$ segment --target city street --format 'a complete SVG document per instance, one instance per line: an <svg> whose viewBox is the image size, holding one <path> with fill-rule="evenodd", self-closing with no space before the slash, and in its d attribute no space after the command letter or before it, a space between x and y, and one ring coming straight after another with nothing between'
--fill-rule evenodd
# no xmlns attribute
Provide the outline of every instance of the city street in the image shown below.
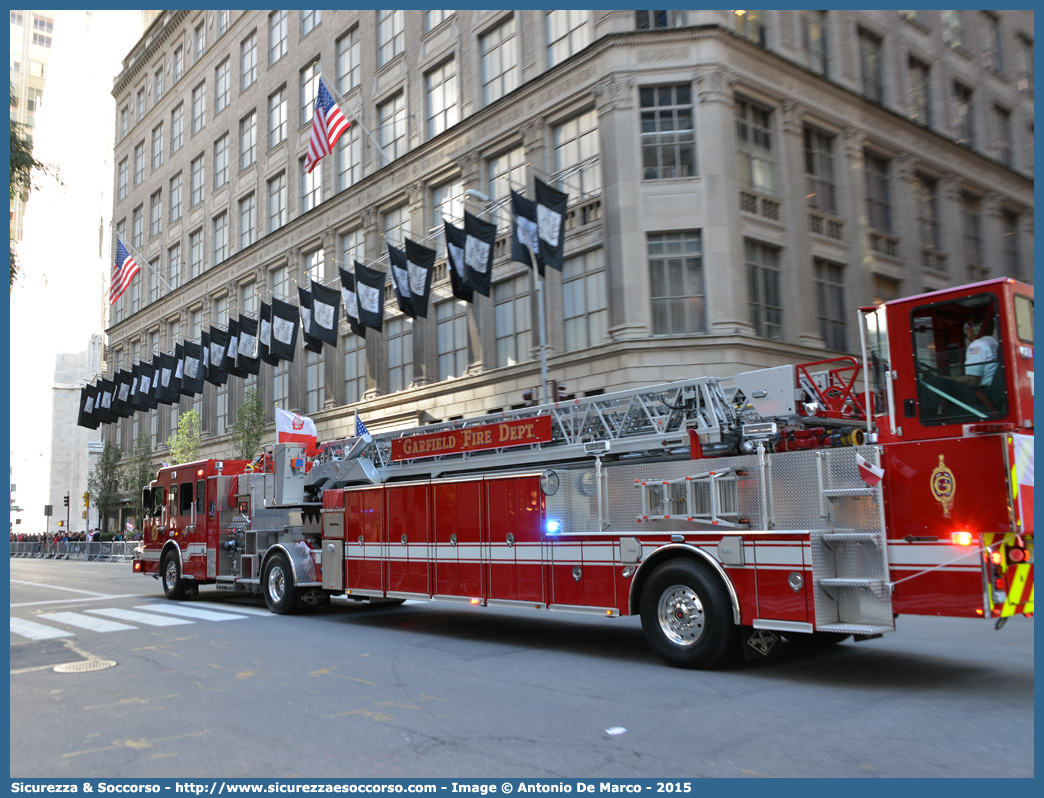
<svg viewBox="0 0 1044 798"><path fill-rule="evenodd" d="M417 602L383 607L339 603L298 616L270 616L261 600L206 589L189 602L165 602L159 581L131 573L130 564L12 560L11 565L11 777L324 777L511 776L820 777L1030 777L1034 775L1033 620L1015 619L999 632L987 621L900 617L896 634L813 652L787 643L779 657L712 673L668 669L648 649L637 620ZM107 669L59 674L52 668L65 662L115 662Z"/></svg>

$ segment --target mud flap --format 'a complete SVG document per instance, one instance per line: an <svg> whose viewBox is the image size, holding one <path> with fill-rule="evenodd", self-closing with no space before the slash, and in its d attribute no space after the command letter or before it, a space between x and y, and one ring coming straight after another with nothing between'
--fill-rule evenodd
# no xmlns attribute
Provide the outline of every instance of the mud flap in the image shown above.
<svg viewBox="0 0 1044 798"><path fill-rule="evenodd" d="M319 589L313 589L305 592L299 597L299 601L303 604L314 608L320 606L329 602L329 594Z"/></svg>
<svg viewBox="0 0 1044 798"><path fill-rule="evenodd" d="M781 649L777 645L781 639L778 633L764 629L756 629L750 626L741 626L742 649L746 660L760 660L776 654Z"/></svg>

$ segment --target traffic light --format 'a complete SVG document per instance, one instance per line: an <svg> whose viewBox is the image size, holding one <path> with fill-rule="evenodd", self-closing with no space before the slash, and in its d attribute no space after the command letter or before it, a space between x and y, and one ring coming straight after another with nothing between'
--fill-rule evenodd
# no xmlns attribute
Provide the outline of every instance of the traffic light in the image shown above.
<svg viewBox="0 0 1044 798"><path fill-rule="evenodd" d="M64 506L68 507L69 505L69 496L67 493L64 497Z"/></svg>
<svg viewBox="0 0 1044 798"><path fill-rule="evenodd" d="M83 497L84 507L89 509L90 505L90 496L89 492L84 492Z"/></svg>
<svg viewBox="0 0 1044 798"><path fill-rule="evenodd" d="M59 528L63 528L65 522L60 520L59 523Z"/></svg>
<svg viewBox="0 0 1044 798"><path fill-rule="evenodd" d="M566 394L567 387L565 383L561 383L555 380L550 380L550 386L551 402L558 402L565 401L567 397Z"/></svg>
<svg viewBox="0 0 1044 798"><path fill-rule="evenodd" d="M525 406L535 406L541 404L539 399L541 392L540 387L527 389L522 392L522 396L525 402Z"/></svg>

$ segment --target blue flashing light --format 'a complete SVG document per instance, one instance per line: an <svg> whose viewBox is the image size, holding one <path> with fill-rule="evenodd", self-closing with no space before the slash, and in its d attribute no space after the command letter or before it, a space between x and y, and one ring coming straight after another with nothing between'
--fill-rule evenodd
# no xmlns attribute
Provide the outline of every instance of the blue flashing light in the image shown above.
<svg viewBox="0 0 1044 798"><path fill-rule="evenodd" d="M549 535L554 535L558 534L561 530L562 525L560 521L552 519L549 519L546 523L546 530Z"/></svg>

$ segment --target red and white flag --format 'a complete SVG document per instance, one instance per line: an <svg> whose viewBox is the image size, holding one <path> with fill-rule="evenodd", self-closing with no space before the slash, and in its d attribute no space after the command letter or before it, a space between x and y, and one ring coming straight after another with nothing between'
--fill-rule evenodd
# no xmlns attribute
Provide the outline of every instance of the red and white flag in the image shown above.
<svg viewBox="0 0 1044 798"><path fill-rule="evenodd" d="M870 463L861 456L857 454L856 459L860 477L867 484L871 487L873 487L880 483L884 474L883 468L874 465Z"/></svg>
<svg viewBox="0 0 1044 798"><path fill-rule="evenodd" d="M313 421L309 418L276 407L276 420L277 442L298 443L305 445L307 456L314 456L318 453L317 442L317 430Z"/></svg>
<svg viewBox="0 0 1044 798"><path fill-rule="evenodd" d="M310 140L305 165L309 174L321 158L331 153L341 135L349 129L350 123L344 115L323 82L319 77L317 92L314 104L314 113Z"/></svg>

